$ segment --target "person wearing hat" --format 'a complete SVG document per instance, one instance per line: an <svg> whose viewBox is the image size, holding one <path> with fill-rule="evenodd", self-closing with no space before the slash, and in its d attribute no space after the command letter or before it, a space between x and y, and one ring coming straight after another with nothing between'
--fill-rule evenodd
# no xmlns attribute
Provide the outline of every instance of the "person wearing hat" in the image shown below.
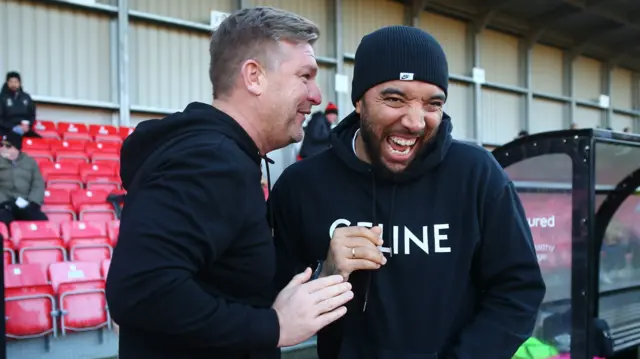
<svg viewBox="0 0 640 359"><path fill-rule="evenodd" d="M336 104L329 102L324 112L324 113L318 111L312 114L311 118L305 129L304 139L300 149L299 156L301 160L315 154L319 153L331 147L330 141L331 127L336 123L338 111Z"/></svg>
<svg viewBox="0 0 640 359"><path fill-rule="evenodd" d="M0 91L0 127L6 129L10 129L17 133L26 137L40 137L32 128L36 118L36 107L30 95L24 91L21 85L21 78L18 72L12 71L7 73L5 83Z"/></svg>
<svg viewBox="0 0 640 359"><path fill-rule="evenodd" d="M364 36L356 50L351 97L355 110L340 122L331 134L331 149L288 167L279 178L269 198L278 264L276 287L281 288L291 274L306 266L315 268L313 279L339 273L352 284L354 299L349 303L344 318L318 332L318 354L320 359L409 359L509 359L531 334L546 290L537 259L529 226L516 190L507 175L490 153L481 147L454 140L451 134L453 121L442 109L448 98L448 64L444 51L435 38L419 28L389 25Z"/></svg>
<svg viewBox="0 0 640 359"><path fill-rule="evenodd" d="M2 140L0 150L0 221L8 225L15 220L36 221L49 219L41 210L44 199L45 184L41 173L36 161L29 155L21 151L22 137L11 130L3 129L0 134Z"/></svg>

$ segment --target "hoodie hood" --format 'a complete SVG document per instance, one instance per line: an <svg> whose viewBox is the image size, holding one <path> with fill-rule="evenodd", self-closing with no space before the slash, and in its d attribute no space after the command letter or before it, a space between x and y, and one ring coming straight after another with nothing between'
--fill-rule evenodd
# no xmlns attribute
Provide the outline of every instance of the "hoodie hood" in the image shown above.
<svg viewBox="0 0 640 359"><path fill-rule="evenodd" d="M452 129L451 118L444 112L442 121L435 136L428 142L420 155L415 158L407 168L403 172L395 174L390 174L385 171L378 171L375 167L360 160L353 151L352 145L354 136L356 132L360 127L360 116L354 111L343 120L340 123L332 132L331 140L332 148L341 160L349 167L355 171L362 173L368 173L372 171L377 179L393 182L404 182L418 179L429 171L437 167L444 159L448 151L452 141L451 133Z"/></svg>
<svg viewBox="0 0 640 359"><path fill-rule="evenodd" d="M261 159L258 148L255 143L242 127L232 118L232 117L208 104L195 102L188 105L184 111L172 114L163 119L154 119L142 122L136 126L135 130L124 141L121 151L121 177L124 188L128 190L131 183L147 158L169 141L181 141L190 136L196 135L205 131L215 131L223 134L235 140L238 144L259 166Z"/></svg>
<svg viewBox="0 0 640 359"><path fill-rule="evenodd" d="M324 143L330 138L331 134L331 128L329 123L325 116L321 111L313 113L305 130L304 140L316 143Z"/></svg>

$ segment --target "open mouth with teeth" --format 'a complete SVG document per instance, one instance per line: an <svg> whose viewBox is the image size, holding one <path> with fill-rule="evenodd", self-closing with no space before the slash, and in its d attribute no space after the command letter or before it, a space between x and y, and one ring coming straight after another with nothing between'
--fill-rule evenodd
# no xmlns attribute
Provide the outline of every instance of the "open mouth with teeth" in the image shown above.
<svg viewBox="0 0 640 359"><path fill-rule="evenodd" d="M409 138L405 137L391 135L386 137L386 146L389 153L394 159L398 160L402 160L408 158L412 153L415 146L418 141L418 138L414 137Z"/></svg>

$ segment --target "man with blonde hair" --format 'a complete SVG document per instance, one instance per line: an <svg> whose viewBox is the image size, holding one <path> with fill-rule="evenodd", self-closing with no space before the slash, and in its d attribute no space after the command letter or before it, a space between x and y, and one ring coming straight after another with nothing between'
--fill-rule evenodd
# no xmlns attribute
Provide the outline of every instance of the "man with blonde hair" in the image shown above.
<svg viewBox="0 0 640 359"><path fill-rule="evenodd" d="M271 287L276 269L276 258L261 185L261 161L267 153L303 139L302 124L311 107L322 102L316 79L318 69L312 46L320 34L317 25L293 13L266 7L239 10L226 19L213 34L210 46L210 77L213 87L213 105L194 103L165 119L142 122L127 139L122 147L121 176L127 194L121 220L119 241L111 262L106 291L111 316L120 326L119 359L279 358L279 347L297 345L346 313L344 304L353 297L348 284L338 274L310 282L311 269L302 269L274 299Z"/></svg>

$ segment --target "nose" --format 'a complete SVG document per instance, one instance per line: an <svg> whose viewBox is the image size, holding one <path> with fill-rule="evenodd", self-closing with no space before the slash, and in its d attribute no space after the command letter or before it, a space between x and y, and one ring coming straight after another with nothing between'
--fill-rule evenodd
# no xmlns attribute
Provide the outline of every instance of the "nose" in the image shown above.
<svg viewBox="0 0 640 359"><path fill-rule="evenodd" d="M316 82L315 81L311 81L308 87L308 98L307 98L310 103L315 106L320 105L322 102L322 95L320 90Z"/></svg>
<svg viewBox="0 0 640 359"><path fill-rule="evenodd" d="M402 118L401 124L407 129L413 133L422 133L426 126L425 116L426 114L422 106L409 106L407 114Z"/></svg>

